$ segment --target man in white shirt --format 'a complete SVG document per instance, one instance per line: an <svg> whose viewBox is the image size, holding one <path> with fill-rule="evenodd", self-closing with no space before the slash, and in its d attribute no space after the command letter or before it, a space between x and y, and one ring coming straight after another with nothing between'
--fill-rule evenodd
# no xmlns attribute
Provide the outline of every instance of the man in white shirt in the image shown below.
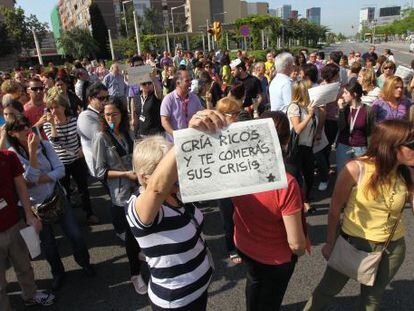
<svg viewBox="0 0 414 311"><path fill-rule="evenodd" d="M86 110L85 110L79 115L77 123L78 133L81 139L82 150L91 175L95 177L95 173L93 161L92 144L92 140L95 134L99 132L99 113L101 113L103 109L104 103L109 100L109 95L108 90L106 86L99 82L90 86L87 91L87 96L89 104Z"/></svg>
<svg viewBox="0 0 414 311"><path fill-rule="evenodd" d="M290 76L294 69L294 58L290 53L284 52L276 56L275 61L276 75L270 84L269 89L270 100L271 106L271 111L281 111L286 112L289 105L291 101L292 85L292 81Z"/></svg>

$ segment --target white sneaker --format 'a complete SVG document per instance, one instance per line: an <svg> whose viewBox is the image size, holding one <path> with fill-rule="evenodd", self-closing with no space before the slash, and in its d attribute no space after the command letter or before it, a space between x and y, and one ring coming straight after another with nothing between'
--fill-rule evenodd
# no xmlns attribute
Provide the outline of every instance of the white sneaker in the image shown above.
<svg viewBox="0 0 414 311"><path fill-rule="evenodd" d="M24 301L25 306L32 306L36 305L49 306L53 304L54 302L55 297L52 293L40 292L36 292L35 296L31 299Z"/></svg>
<svg viewBox="0 0 414 311"><path fill-rule="evenodd" d="M318 187L319 192L320 191L324 191L327 190L328 186L328 182L321 182Z"/></svg>
<svg viewBox="0 0 414 311"><path fill-rule="evenodd" d="M135 275L131 277L131 281L134 286L136 292L141 295L145 295L148 291L148 288L146 284L141 275Z"/></svg>
<svg viewBox="0 0 414 311"><path fill-rule="evenodd" d="M123 241L125 242L126 238L126 233L124 232L120 233L116 233L117 237Z"/></svg>

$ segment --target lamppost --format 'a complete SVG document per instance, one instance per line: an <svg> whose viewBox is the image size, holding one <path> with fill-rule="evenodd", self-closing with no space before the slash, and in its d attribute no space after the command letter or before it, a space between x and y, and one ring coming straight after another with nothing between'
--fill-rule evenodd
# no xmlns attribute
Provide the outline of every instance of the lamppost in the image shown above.
<svg viewBox="0 0 414 311"><path fill-rule="evenodd" d="M224 21L224 15L228 13L229 12L225 11L220 13L214 13L212 16L214 22L215 20L214 16L219 15L223 15L223 23Z"/></svg>
<svg viewBox="0 0 414 311"><path fill-rule="evenodd" d="M183 7L187 6L185 5L187 4L184 4L179 6L173 7L170 9L171 11L172 28L172 32L175 33L174 20L173 10Z"/></svg>
<svg viewBox="0 0 414 311"><path fill-rule="evenodd" d="M132 0L125 0L127 1L122 1L122 5L123 9L124 17L126 32L126 36L128 37L128 32L127 17L126 13L125 4L126 4L134 1Z"/></svg>

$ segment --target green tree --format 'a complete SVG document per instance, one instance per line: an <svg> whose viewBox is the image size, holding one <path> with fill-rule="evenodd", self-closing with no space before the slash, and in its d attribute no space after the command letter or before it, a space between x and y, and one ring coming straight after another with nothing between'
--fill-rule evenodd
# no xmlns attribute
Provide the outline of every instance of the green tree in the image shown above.
<svg viewBox="0 0 414 311"><path fill-rule="evenodd" d="M0 43L1 41L0 48L0 56L5 56L12 53L13 51L13 44L10 39L3 23L0 23Z"/></svg>
<svg viewBox="0 0 414 311"><path fill-rule="evenodd" d="M144 14L143 18L140 22L140 26L142 33L147 35L158 34L164 33L163 20L162 12L153 8L148 8L144 10Z"/></svg>
<svg viewBox="0 0 414 311"><path fill-rule="evenodd" d="M92 35L98 44L99 48L99 52L97 54L98 58L109 58L110 53L108 47L109 38L108 33L108 29L99 7L96 3L92 3L89 9L90 16L91 20Z"/></svg>
<svg viewBox="0 0 414 311"><path fill-rule="evenodd" d="M95 57L99 50L99 46L98 42L94 39L88 29L76 27L63 33L61 37L58 42L64 50L66 54L74 57L79 59L85 57Z"/></svg>
<svg viewBox="0 0 414 311"><path fill-rule="evenodd" d="M7 33L7 36L12 44L13 44L15 53L20 53L24 50L31 49L35 47L32 31L32 29L35 31L40 42L44 38L48 31L48 27L47 23L40 23L35 15L26 16L24 10L19 7L17 8L10 8L2 6L0 8L0 12L3 16L3 21L2 23L4 31Z"/></svg>

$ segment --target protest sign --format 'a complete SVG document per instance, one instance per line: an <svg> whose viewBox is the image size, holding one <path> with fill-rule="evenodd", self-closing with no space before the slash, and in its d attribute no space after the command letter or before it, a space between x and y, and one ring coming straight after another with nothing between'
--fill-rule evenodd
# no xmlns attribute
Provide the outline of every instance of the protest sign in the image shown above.
<svg viewBox="0 0 414 311"><path fill-rule="evenodd" d="M308 92L309 93L310 101L313 102L312 106L317 106L317 107L326 105L327 104L336 101L337 99L340 88L340 84L338 83L331 83L323 85L322 85L315 87L309 89Z"/></svg>
<svg viewBox="0 0 414 311"><path fill-rule="evenodd" d="M143 82L147 82L148 79L150 74L153 70L154 69L150 66L146 65L142 66L136 66L132 67L128 66L122 66L122 69L127 77L127 79L130 85L135 84L139 84Z"/></svg>
<svg viewBox="0 0 414 311"><path fill-rule="evenodd" d="M400 77L403 81L405 86L409 85L409 84L411 80L414 75L414 70L410 69L410 68L400 65L399 65L394 75Z"/></svg>
<svg viewBox="0 0 414 311"><path fill-rule="evenodd" d="M218 132L213 134L203 132L193 129L187 129L174 131L174 140L178 170L180 191L183 202L188 202L208 200L230 197L288 187L287 180L279 141L272 118L234 123Z"/></svg>

